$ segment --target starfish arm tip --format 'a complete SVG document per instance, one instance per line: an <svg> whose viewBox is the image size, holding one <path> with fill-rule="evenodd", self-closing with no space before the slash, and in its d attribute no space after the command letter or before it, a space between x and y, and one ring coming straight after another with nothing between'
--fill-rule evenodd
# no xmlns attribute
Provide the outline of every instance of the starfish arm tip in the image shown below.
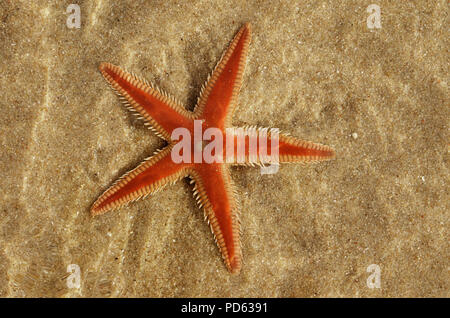
<svg viewBox="0 0 450 318"><path fill-rule="evenodd" d="M98 67L100 71L102 71L106 68L110 66L110 63L106 62L102 62L98 65L100 66Z"/></svg>
<svg viewBox="0 0 450 318"><path fill-rule="evenodd" d="M113 209L109 206L102 205L98 200L95 202L94 202L90 209L90 213L91 217L95 217L104 214Z"/></svg>

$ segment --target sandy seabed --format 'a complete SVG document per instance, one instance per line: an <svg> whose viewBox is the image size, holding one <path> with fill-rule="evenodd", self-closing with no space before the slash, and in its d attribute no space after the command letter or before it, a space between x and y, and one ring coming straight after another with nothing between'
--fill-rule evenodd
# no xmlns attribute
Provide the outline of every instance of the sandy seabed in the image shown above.
<svg viewBox="0 0 450 318"><path fill-rule="evenodd" d="M68 29L66 9L72 1L6 1L0 1L0 107L0 296L5 297L341 297L450 297L449 258L449 125L450 113L448 89L449 60L448 1L377 1L381 11L381 28L369 28L367 22L369 1L126 1L81 1L81 28ZM337 160L313 165L284 165L275 175L261 175L257 168L232 168L232 174L240 199L244 263L241 275L228 274L200 209L196 206L189 183L182 181L153 196L94 219L89 214L90 205L118 177L165 144L125 110L98 71L99 64L106 60L144 77L193 109L202 85L242 23L252 22L253 36L238 109L232 122L237 126L252 125L275 127L303 139L326 144L336 149ZM369 288L367 267L375 263L380 270L380 288ZM80 288L70 288L68 267L71 263L81 270Z"/></svg>

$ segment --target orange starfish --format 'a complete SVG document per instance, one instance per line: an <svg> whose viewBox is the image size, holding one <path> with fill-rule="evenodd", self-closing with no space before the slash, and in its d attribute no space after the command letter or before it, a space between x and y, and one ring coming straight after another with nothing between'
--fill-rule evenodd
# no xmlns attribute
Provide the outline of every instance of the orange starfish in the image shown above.
<svg viewBox="0 0 450 318"><path fill-rule="evenodd" d="M199 204L203 209L227 268L231 273L238 273L241 268L242 259L240 241L239 209L235 197L235 188L232 182L229 170L230 165L242 164L251 165L257 164L264 165L267 161L262 160L270 147L272 155L275 146L279 162L307 162L332 159L335 151L326 146L301 140L281 134L275 141L275 134L269 131L266 144L257 141L256 156L252 156L250 144L263 134L264 130L258 129L251 134L252 128L246 127L236 130L229 130L233 113L236 107L238 94L241 86L251 34L250 24L245 24L237 34L215 68L202 90L197 104L193 112L188 111L174 99L141 79L109 63L102 63L99 68L102 74L112 87L121 97L129 109L138 113L157 134L169 143L166 147L120 178L96 200L91 209L92 215L99 215L145 196L156 192L168 184L189 176L194 184L194 194ZM200 120L204 128L217 128L224 136L221 142L217 137L199 141L195 138L196 120ZM204 151L214 141L223 144L226 154L216 149L212 152L216 161L208 162L199 161L194 158L196 153ZM173 153L179 142L189 142L191 149L182 148L181 152L188 160L177 162L173 159ZM246 134L245 155L239 158L238 142L239 132ZM174 133L177 128L183 128L190 133L191 139L175 140ZM223 140L232 141L231 146Z"/></svg>

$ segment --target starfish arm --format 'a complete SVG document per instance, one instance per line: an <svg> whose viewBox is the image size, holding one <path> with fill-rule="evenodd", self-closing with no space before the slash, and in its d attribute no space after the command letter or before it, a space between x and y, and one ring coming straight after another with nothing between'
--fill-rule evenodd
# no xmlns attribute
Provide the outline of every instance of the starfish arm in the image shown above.
<svg viewBox="0 0 450 318"><path fill-rule="evenodd" d="M239 211L235 197L235 191L227 165L219 164L209 164L207 165L196 166L190 175L195 183L194 191L194 195L200 206L204 208L205 216L209 223L216 242L222 254L227 269L232 273L239 273L241 266L241 259Z"/></svg>
<svg viewBox="0 0 450 318"><path fill-rule="evenodd" d="M279 137L279 159L280 163L307 162L315 162L329 160L333 159L335 157L335 153L333 149L326 145L321 144L303 140L290 136L282 135L282 133Z"/></svg>
<svg viewBox="0 0 450 318"><path fill-rule="evenodd" d="M294 137L276 133L273 129L252 127L240 127L227 130L226 141L226 154L224 159L228 163L239 165L258 165L270 163L316 162L333 159L335 155L334 150L328 146L299 139ZM272 152L275 157L271 158Z"/></svg>
<svg viewBox="0 0 450 318"><path fill-rule="evenodd" d="M169 142L171 134L175 128L182 127L192 127L192 123L193 113L188 111L174 99L170 97L165 93L153 87L145 80L139 78L123 70L119 67L108 63L101 63L99 68L102 74L111 86L121 98L129 110L137 112L158 135Z"/></svg>
<svg viewBox="0 0 450 318"><path fill-rule="evenodd" d="M187 175L186 164L177 164L172 161L171 154L172 146L168 146L157 154L147 159L138 166L121 177L95 201L91 208L91 213L93 216L105 213L109 211L120 207L132 201L137 200L150 194L154 194L169 183L173 183Z"/></svg>
<svg viewBox="0 0 450 318"><path fill-rule="evenodd" d="M222 57L211 75L208 79L206 85L202 89L198 103L194 111L196 118L204 119L207 125L213 127L222 128L229 126L237 101L238 94L242 83L248 49L251 37L251 29L250 24L246 23L239 31Z"/></svg>

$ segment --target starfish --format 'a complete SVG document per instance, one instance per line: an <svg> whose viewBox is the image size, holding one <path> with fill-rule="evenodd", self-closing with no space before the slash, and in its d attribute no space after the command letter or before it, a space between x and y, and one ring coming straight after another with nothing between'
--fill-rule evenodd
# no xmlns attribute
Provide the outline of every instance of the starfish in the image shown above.
<svg viewBox="0 0 450 318"><path fill-rule="evenodd" d="M188 176L194 184L194 195L200 207L203 207L205 218L208 222L228 270L232 273L239 273L242 265L242 256L240 238L239 208L236 198L236 189L232 181L229 167L235 165L265 165L268 151L272 154L277 153L279 163L304 162L314 162L334 158L334 151L328 146L301 140L285 134L276 135L273 130L257 129L250 127L231 130L231 120L237 104L237 98L242 82L251 35L251 26L247 23L241 27L202 88L198 101L193 111L189 111L176 100L144 80L109 63L101 63L99 68L103 76L120 97L127 107L145 121L146 124L169 144L122 176L94 202L91 208L91 215L99 215L161 190L165 186ZM216 136L199 140L195 136L199 121L204 128L214 128L224 136L222 141ZM223 141L225 152L216 149L211 152L215 160L208 162L196 160L196 154L205 150L213 144L221 146ZM265 144L257 141L253 156L249 144L265 134L267 140ZM243 131L245 136L244 155L239 155L239 138ZM177 129L181 128L190 133L181 139L176 133ZM181 152L185 161L173 160L175 152ZM180 150L179 146L182 141L191 146Z"/></svg>

